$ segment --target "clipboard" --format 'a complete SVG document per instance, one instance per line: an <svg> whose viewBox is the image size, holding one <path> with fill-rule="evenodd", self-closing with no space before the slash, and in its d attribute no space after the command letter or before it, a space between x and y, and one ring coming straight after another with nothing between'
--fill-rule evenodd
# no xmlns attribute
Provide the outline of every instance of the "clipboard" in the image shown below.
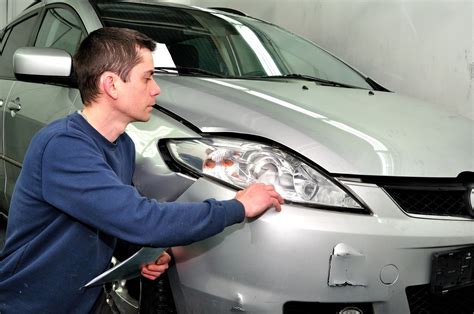
<svg viewBox="0 0 474 314"><path fill-rule="evenodd" d="M99 275L93 279L84 286L85 288L102 284L115 281L132 279L139 276L143 265L155 262L158 257L167 249L165 248L144 247L127 259L108 270Z"/></svg>

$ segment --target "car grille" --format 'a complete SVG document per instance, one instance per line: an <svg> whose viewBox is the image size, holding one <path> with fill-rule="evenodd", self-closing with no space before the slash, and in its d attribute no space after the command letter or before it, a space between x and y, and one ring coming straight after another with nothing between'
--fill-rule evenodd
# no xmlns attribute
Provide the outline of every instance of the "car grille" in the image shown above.
<svg viewBox="0 0 474 314"><path fill-rule="evenodd" d="M462 185L455 186L384 186L385 190L404 212L415 214L426 215L449 216L469 218L474 218L470 202L470 189Z"/></svg>
<svg viewBox="0 0 474 314"><path fill-rule="evenodd" d="M442 295L438 295L430 293L430 285L420 285L416 286L412 286L405 288L411 314L423 314L434 313L438 314L467 313L471 314L474 313L474 286L471 286L456 290L454 290Z"/></svg>

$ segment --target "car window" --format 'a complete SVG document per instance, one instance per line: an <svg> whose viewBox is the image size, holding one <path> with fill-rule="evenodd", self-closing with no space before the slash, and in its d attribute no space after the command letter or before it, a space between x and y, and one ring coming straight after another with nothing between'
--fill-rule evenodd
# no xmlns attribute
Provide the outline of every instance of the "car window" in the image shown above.
<svg viewBox="0 0 474 314"><path fill-rule="evenodd" d="M3 53L3 50L10 32L11 32L11 28L7 28L9 29L2 29L0 32L0 54Z"/></svg>
<svg viewBox="0 0 474 314"><path fill-rule="evenodd" d="M223 60L215 44L209 36L198 36L191 39L178 42L168 46L170 52L175 63L180 66L200 68L212 72L230 74L227 66Z"/></svg>
<svg viewBox="0 0 474 314"><path fill-rule="evenodd" d="M72 55L74 54L79 44L85 36L80 19L72 12L64 8L50 8L47 12L42 22L35 44L36 47L48 47L62 49L68 52Z"/></svg>
<svg viewBox="0 0 474 314"><path fill-rule="evenodd" d="M281 69L283 67L279 63L283 63L289 72L294 73L303 74L319 78L338 82L354 86L358 86L366 88L371 88L362 76L335 57L305 39L266 22L251 19L244 17L236 17L237 20L241 20L258 35L261 40L271 53Z"/></svg>
<svg viewBox="0 0 474 314"><path fill-rule="evenodd" d="M105 26L125 27L135 29L146 34L158 42L166 45L175 64L179 66L198 68L229 78L257 78L298 76L304 76L316 79L333 81L350 86L372 89L363 76L340 60L314 44L275 25L248 17L230 14L224 12L204 9L193 9L145 3L113 2L108 1L97 3L97 11Z"/></svg>
<svg viewBox="0 0 474 314"><path fill-rule="evenodd" d="M107 2L98 4L98 8L105 26L126 27L135 29L146 34L158 42L166 45L176 65L181 66L199 68L224 75L237 76L244 74L257 72L261 73L263 69L255 53L233 25L220 17L213 15L208 12L181 8L131 3Z"/></svg>
<svg viewBox="0 0 474 314"><path fill-rule="evenodd" d="M2 43L3 48L0 54L0 77L10 78L14 78L13 67L13 55L15 51L19 48L27 45L32 31L34 27L36 21L37 15L33 15L22 21L5 30L4 33Z"/></svg>
<svg viewBox="0 0 474 314"><path fill-rule="evenodd" d="M169 7L153 6L142 4L105 2L107 3L99 3L98 7L101 13L101 18L106 26L125 27L135 29L146 34L158 42L166 45L175 64L179 66L186 67L199 68L214 72L228 74L229 68L222 55L220 44L209 31L203 26L208 22L191 14L186 10Z"/></svg>
<svg viewBox="0 0 474 314"><path fill-rule="evenodd" d="M235 53L236 64L238 65L238 70L239 74L243 76L265 75L269 74L265 70L258 58L258 57L254 50L250 49L248 44L241 35L228 35L228 40L231 44L233 48L232 49ZM274 73L277 74L282 74L280 73Z"/></svg>

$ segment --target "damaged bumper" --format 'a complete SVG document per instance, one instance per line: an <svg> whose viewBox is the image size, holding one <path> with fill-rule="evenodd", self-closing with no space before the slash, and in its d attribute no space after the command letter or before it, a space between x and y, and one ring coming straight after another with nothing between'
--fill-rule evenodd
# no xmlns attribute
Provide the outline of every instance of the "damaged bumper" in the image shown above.
<svg viewBox="0 0 474 314"><path fill-rule="evenodd" d="M176 264L170 271L170 279L176 304L180 313L225 313L230 312L281 313L288 302L338 303L345 304L369 304L374 313L407 313L411 310L406 290L409 286L430 285L432 258L433 254L472 245L474 232L472 220L445 220L414 218L403 213L385 192L375 184L343 182L367 204L374 215L363 215L337 212L284 204L281 214L271 210L258 219L229 227L224 232L209 239L189 246L173 248L173 253ZM224 199L233 197L234 192L204 179L200 179L180 197L182 201L196 201L211 197Z"/></svg>

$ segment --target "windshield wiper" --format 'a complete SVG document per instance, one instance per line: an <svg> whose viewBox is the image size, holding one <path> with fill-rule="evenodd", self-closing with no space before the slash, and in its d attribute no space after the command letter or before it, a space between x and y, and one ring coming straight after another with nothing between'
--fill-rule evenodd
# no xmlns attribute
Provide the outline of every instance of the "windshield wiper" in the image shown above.
<svg viewBox="0 0 474 314"><path fill-rule="evenodd" d="M282 75L256 76L228 76L218 73L210 71L205 70L200 68L188 67L177 66L175 67L155 67L155 73L161 73L176 74L177 71L181 75L194 75L198 74L203 75L210 77L237 79L252 79L256 80L263 79L294 79L305 80L318 83L318 84L322 85L339 87L354 88L363 89L360 87L342 83L328 80L303 74L294 74L296 73Z"/></svg>
<svg viewBox="0 0 474 314"><path fill-rule="evenodd" d="M373 80L369 77L366 77L366 82L377 91L391 92L391 91L379 84Z"/></svg>
<svg viewBox="0 0 474 314"><path fill-rule="evenodd" d="M340 87L352 88L363 89L360 87L351 85L324 79L303 74L300 74L293 73L289 74L281 75L259 76L254 76L242 77L242 79L294 79L305 80L317 83L321 85Z"/></svg>
<svg viewBox="0 0 474 314"><path fill-rule="evenodd" d="M167 73L172 74L176 73L172 71L176 71L179 73L177 74L188 75L192 75L199 74L207 76L212 77L226 78L226 76L221 74L199 68L189 67L175 66L177 67L155 67L155 73Z"/></svg>

